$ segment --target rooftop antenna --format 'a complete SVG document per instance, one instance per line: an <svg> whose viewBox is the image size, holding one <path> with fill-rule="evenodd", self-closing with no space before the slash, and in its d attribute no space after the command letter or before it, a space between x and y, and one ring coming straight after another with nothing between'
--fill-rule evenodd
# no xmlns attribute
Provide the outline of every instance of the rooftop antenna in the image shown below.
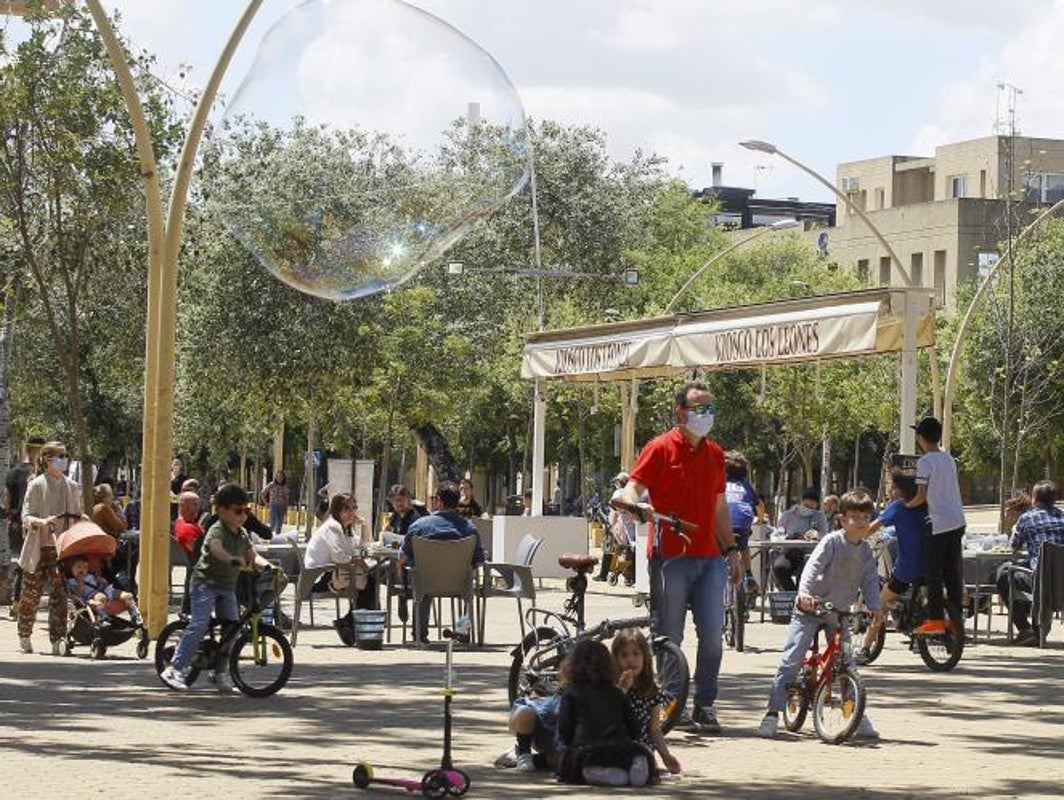
<svg viewBox="0 0 1064 800"><path fill-rule="evenodd" d="M1016 127L1016 116L1018 100L1023 93L1022 89L1008 82L998 82L997 87L997 103L995 121L993 130L998 135L1015 136L1020 132Z"/></svg>

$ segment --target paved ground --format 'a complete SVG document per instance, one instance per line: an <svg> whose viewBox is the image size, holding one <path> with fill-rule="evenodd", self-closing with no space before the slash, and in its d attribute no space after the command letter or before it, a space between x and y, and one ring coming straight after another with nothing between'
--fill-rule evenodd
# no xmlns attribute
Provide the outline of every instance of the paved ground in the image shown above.
<svg viewBox="0 0 1064 800"><path fill-rule="evenodd" d="M443 650L416 650L394 645L376 653L343 647L330 627L301 630L294 677L282 692L267 701L214 694L204 684L185 696L162 689L149 663L135 660L131 645L116 649L101 663L89 660L83 648L72 658L17 654L14 624L4 613L0 627L0 763L5 783L3 798L78 797L333 798L354 796L407 796L393 792L359 792L350 783L352 765L360 760L421 771L439 761L442 701L434 692L442 680ZM955 673L934 676L892 633L880 662L862 671L870 689L869 712L884 737L879 743L836 747L821 745L810 731L766 742L754 736L783 639L784 626L752 624L748 652L725 654L719 712L725 736L701 739L674 732L669 741L688 773L652 792L665 796L868 798L1059 797L1064 778L1064 699L1060 678L1064 655L1059 628L1048 651L1007 648L1001 631L989 643L971 647ZM491 768L494 757L510 744L504 727L509 646L517 622L513 602L494 600L488 618L489 647L457 652L455 761L472 775L471 797L589 796L603 791L557 785L546 775L529 776ZM634 613L625 591L596 585L587 602L589 619ZM540 604L559 609L564 595L547 587ZM328 603L319 603L318 623L330 617ZM39 628L34 641L44 647L46 634Z"/></svg>

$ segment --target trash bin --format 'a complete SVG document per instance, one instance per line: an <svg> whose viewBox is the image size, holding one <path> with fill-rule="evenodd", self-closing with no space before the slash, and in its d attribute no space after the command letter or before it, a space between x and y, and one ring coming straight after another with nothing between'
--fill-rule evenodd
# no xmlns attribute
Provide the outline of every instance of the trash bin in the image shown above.
<svg viewBox="0 0 1064 800"><path fill-rule="evenodd" d="M773 623L786 624L790 622L792 612L794 608L797 592L791 591L778 591L769 593L768 597L770 606L770 618Z"/></svg>
<svg viewBox="0 0 1064 800"><path fill-rule="evenodd" d="M353 621L356 645L359 649L370 650L380 650L383 646L383 636L386 623L386 610L354 610L353 615Z"/></svg>

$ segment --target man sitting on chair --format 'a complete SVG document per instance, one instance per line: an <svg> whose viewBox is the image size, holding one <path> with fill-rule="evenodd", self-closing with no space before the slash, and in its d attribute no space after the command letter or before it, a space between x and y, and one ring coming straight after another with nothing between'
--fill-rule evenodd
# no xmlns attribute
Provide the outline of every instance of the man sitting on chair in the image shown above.
<svg viewBox="0 0 1064 800"><path fill-rule="evenodd" d="M1033 507L1018 518L1010 540L1011 548L1018 554L1025 545L1028 555L1007 563L1028 567L1036 573L1042 545L1046 541L1064 545L1064 511L1056 507L1057 487L1052 481L1044 480L1034 486L1032 492ZM1008 604L1009 578L1011 573L1013 601L1011 611L1013 621L1018 631L1016 642L1021 645L1035 645L1038 641L1038 632L1029 619L1031 614L1033 583L1031 575L1021 572L1008 572L1005 564L998 570L997 583L998 592L1004 603Z"/></svg>
<svg viewBox="0 0 1064 800"><path fill-rule="evenodd" d="M432 514L416 520L410 525L401 548L399 560L400 567L414 566L413 537L435 540L459 540L472 535L476 539L472 560L472 566L480 566L485 560L479 535L474 524L457 510L460 494L458 486L451 481L439 484L431 499ZM417 641L426 642L428 637L428 614L432 598L424 597L418 609L418 630L414 632Z"/></svg>

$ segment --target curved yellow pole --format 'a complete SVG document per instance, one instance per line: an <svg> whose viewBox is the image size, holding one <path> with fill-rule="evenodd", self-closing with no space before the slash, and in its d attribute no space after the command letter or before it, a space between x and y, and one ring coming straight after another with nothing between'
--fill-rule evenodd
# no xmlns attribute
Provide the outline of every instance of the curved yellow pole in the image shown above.
<svg viewBox="0 0 1064 800"><path fill-rule="evenodd" d="M250 0L224 48L197 105L185 139L169 203L169 218L165 222L155 156L147 124L124 51L99 1L87 0L87 5L105 45L133 124L137 149L145 184L149 238L149 261L144 394L140 602L150 634L154 636L165 626L168 612L169 566L169 487L166 477L171 452L176 326L177 263L189 185L202 132L222 78L237 47L263 0Z"/></svg>
<svg viewBox="0 0 1064 800"><path fill-rule="evenodd" d="M950 444L952 413L952 403L957 381L961 350L966 340L970 324L975 312L982 302L995 277L1005 264L1012 268L1011 260L1007 252L989 271L973 297L958 329L948 365L943 398L942 418L943 428L943 448L948 449ZM1064 198L1044 211L1018 235L1010 251L1014 254L1018 246L1048 217L1064 206Z"/></svg>

